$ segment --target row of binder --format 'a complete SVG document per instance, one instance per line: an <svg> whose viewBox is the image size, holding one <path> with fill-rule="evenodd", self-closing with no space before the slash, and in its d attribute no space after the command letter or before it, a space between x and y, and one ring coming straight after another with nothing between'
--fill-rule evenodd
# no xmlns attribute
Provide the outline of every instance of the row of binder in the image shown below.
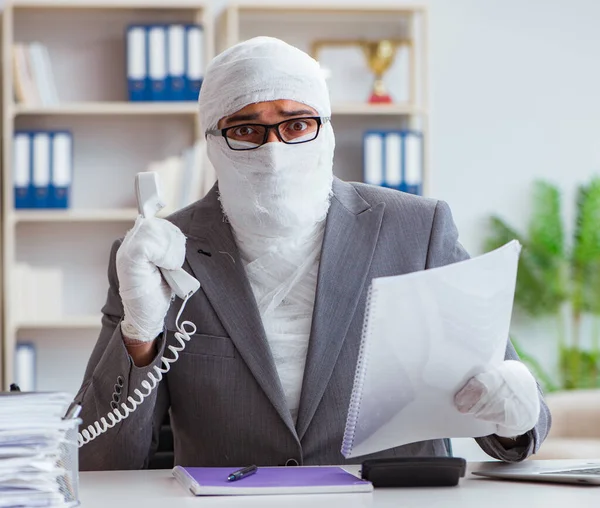
<svg viewBox="0 0 600 508"><path fill-rule="evenodd" d="M191 24L174 24L170 25L132 25L127 28L127 73L129 101L197 101L202 83L204 63L204 52L203 29L201 25Z"/></svg>
<svg viewBox="0 0 600 508"><path fill-rule="evenodd" d="M423 136L420 132L409 130L379 130L365 132L363 139L364 173L364 179L365 183L387 187L418 195L422 195L423 155Z"/></svg>
<svg viewBox="0 0 600 508"><path fill-rule="evenodd" d="M68 131L18 131L14 133L13 156L14 207L18 209L29 208L68 208L73 171L73 144L72 133Z"/></svg>

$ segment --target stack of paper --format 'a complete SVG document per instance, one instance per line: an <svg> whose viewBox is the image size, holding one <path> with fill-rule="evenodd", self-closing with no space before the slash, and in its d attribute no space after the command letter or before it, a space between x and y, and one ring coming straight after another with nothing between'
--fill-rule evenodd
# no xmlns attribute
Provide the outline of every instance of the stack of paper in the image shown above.
<svg viewBox="0 0 600 508"><path fill-rule="evenodd" d="M161 210L161 215L167 215L193 203L201 198L209 191L216 181L214 170L206 158L206 149L204 141L198 141L193 146L186 149L178 156L173 156L161 161L152 162L145 171L153 171L158 173L161 184L161 194L166 207Z"/></svg>
<svg viewBox="0 0 600 508"><path fill-rule="evenodd" d="M66 507L78 505L77 490L78 477L77 448L77 431L79 421L75 419L63 419L72 398L67 394L59 393L2 393L0 397L0 508L29 506L42 507Z"/></svg>
<svg viewBox="0 0 600 508"><path fill-rule="evenodd" d="M54 106L58 104L59 100L49 54L47 47L39 42L34 42L30 44L14 44L13 49L13 77L16 102L30 106Z"/></svg>

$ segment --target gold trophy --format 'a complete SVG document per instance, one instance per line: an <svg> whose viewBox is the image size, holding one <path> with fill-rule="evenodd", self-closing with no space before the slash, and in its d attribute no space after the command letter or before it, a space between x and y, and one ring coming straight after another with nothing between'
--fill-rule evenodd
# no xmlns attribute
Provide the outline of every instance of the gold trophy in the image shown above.
<svg viewBox="0 0 600 508"><path fill-rule="evenodd" d="M397 48L403 45L411 45L411 40L395 39L385 39L377 41L357 40L318 40L313 42L312 47L312 55L318 61L319 51L325 46L358 46L362 48L366 58L369 67L375 75L373 86L368 102L375 104L388 104L393 101L387 90L383 81L383 77L385 73L392 65L396 56Z"/></svg>
<svg viewBox="0 0 600 508"><path fill-rule="evenodd" d="M375 76L372 91L369 100L370 103L391 103L392 99L386 89L383 79L384 74L392 64L395 58L398 45L389 40L383 40L376 42L362 42L361 45L365 54L369 66Z"/></svg>

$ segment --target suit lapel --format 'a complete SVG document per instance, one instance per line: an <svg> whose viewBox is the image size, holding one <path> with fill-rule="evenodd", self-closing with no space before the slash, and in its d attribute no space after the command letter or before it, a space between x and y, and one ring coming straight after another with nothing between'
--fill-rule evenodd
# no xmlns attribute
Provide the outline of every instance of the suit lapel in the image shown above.
<svg viewBox="0 0 600 508"><path fill-rule="evenodd" d="M301 440L313 417L331 376L351 321L355 313L371 262L380 229L384 207L383 202L373 208L361 198L353 187L336 179L334 183L334 196L328 215L320 263L314 311L297 424L298 435Z"/></svg>
<svg viewBox="0 0 600 508"><path fill-rule="evenodd" d="M211 192L215 195L206 197L214 201L213 206L197 210L191 222L187 242L187 252L186 259L218 316L244 361L278 413L284 421L292 433L296 435L295 427L289 411L251 287L246 276L230 226L224 221L214 187Z"/></svg>

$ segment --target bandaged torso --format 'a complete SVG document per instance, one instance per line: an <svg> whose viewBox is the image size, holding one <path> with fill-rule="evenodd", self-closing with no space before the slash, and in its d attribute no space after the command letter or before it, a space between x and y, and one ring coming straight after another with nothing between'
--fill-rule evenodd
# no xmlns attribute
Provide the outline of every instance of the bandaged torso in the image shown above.
<svg viewBox="0 0 600 508"><path fill-rule="evenodd" d="M311 231L289 238L263 238L236 236L243 263L256 300L266 334L290 412L295 422L297 418L315 300L318 270L324 231L324 221L314 226Z"/></svg>

